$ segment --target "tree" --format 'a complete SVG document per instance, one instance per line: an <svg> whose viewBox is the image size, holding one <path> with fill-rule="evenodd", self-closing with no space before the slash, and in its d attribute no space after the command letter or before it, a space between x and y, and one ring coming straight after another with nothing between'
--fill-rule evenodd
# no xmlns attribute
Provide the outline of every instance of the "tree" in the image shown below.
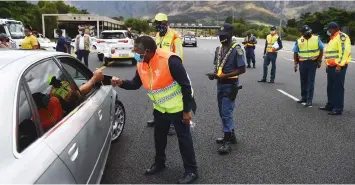
<svg viewBox="0 0 355 185"><path fill-rule="evenodd" d="M130 18L125 21L125 27L132 27L132 30L134 30L140 33L142 32L149 33L150 29L148 21L146 20L137 19L133 18Z"/></svg>
<svg viewBox="0 0 355 185"><path fill-rule="evenodd" d="M232 16L228 16L226 19L225 23L227 23L232 24L233 22L233 17Z"/></svg>
<svg viewBox="0 0 355 185"><path fill-rule="evenodd" d="M243 36L244 33L247 29L246 25L245 25L241 23L235 23L233 24L234 32L235 35L240 37Z"/></svg>
<svg viewBox="0 0 355 185"><path fill-rule="evenodd" d="M287 27L298 27L298 25L296 19L291 19L287 20Z"/></svg>

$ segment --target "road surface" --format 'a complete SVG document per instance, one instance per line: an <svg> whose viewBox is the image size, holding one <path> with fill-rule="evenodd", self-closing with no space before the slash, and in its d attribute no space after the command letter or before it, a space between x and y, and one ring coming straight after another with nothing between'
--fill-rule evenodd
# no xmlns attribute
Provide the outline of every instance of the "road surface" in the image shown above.
<svg viewBox="0 0 355 185"><path fill-rule="evenodd" d="M237 99L238 108L234 111L234 118L236 122L236 133L239 143L233 147L232 154L225 156L220 156L216 151L219 145L215 144L215 139L222 135L221 121L218 115L216 97L216 81L210 81L204 74L213 70L212 60L215 48L218 44L218 40L199 40L197 48L191 47L184 48L185 66L192 81L198 108L197 114L192 118L196 125L192 132L200 177L196 183L269 183L355 183L355 82L355 64L351 63L347 72L345 88L345 109L342 116L328 116L326 112L317 109L326 103L326 75L324 66L317 70L313 107L305 108L294 100L300 97L299 73L293 72L293 53L289 51L280 51L278 55L275 84L258 83L262 76L262 56L264 41L260 41L256 47L256 69L247 69L246 74L240 76L243 88L239 93ZM112 146L105 171L101 183L137 183L152 184L175 183L184 173L176 136L168 136L167 157L167 169L160 174L149 176L144 176L144 170L152 164L154 157L153 128L146 127L146 121L152 119L152 105L142 88L137 91L128 91L117 88L118 93L126 108L127 119L124 132L119 141ZM131 79L135 73L135 68L128 63L121 63L104 69L104 73L117 76L124 79ZM101 66L95 55L91 53L89 66L93 70Z"/></svg>

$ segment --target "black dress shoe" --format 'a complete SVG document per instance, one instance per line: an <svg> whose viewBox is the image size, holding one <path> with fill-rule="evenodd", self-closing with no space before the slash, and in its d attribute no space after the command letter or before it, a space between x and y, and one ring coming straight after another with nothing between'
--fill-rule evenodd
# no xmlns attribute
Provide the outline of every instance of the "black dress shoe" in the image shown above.
<svg viewBox="0 0 355 185"><path fill-rule="evenodd" d="M183 177L184 178L179 179L177 183L178 184L190 184L196 180L198 179L198 174L196 173L185 173Z"/></svg>
<svg viewBox="0 0 355 185"><path fill-rule="evenodd" d="M249 65L245 68L251 68L251 66Z"/></svg>
<svg viewBox="0 0 355 185"><path fill-rule="evenodd" d="M149 127L154 127L155 123L154 120L151 120L147 121L148 128Z"/></svg>
<svg viewBox="0 0 355 185"><path fill-rule="evenodd" d="M266 79L262 79L257 82L266 82Z"/></svg>
<svg viewBox="0 0 355 185"><path fill-rule="evenodd" d="M145 174L146 175L152 175L157 173L161 171L166 168L165 164L163 165L158 165L155 163L148 169L146 169Z"/></svg>
<svg viewBox="0 0 355 185"><path fill-rule="evenodd" d="M340 111L332 111L327 114L329 115L342 115L342 112Z"/></svg>
<svg viewBox="0 0 355 185"><path fill-rule="evenodd" d="M274 80L271 80L267 83L274 83Z"/></svg>
<svg viewBox="0 0 355 185"><path fill-rule="evenodd" d="M307 103L303 106L308 107L313 107L312 103L308 103L310 102Z"/></svg>
<svg viewBox="0 0 355 185"><path fill-rule="evenodd" d="M331 108L327 106L324 106L319 108L321 110L328 111L332 111L332 108Z"/></svg>
<svg viewBox="0 0 355 185"><path fill-rule="evenodd" d="M254 66L253 64L253 68L256 68L255 64Z"/></svg>
<svg viewBox="0 0 355 185"><path fill-rule="evenodd" d="M237 144L237 141L234 130L233 128L230 140L231 144ZM223 144L225 141L224 137L220 137L222 138L217 138L216 141L217 144Z"/></svg>
<svg viewBox="0 0 355 185"><path fill-rule="evenodd" d="M296 102L301 104L302 103L306 103L306 101L301 99L302 100L300 100Z"/></svg>

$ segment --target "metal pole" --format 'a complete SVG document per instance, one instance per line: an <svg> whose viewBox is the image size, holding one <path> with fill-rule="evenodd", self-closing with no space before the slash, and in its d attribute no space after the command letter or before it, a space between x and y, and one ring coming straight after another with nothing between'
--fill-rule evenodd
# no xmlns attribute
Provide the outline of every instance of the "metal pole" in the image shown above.
<svg viewBox="0 0 355 185"><path fill-rule="evenodd" d="M99 15L97 15L97 27L96 25L97 29L97 39L99 39L99 34L100 36L99 29Z"/></svg>
<svg viewBox="0 0 355 185"><path fill-rule="evenodd" d="M281 37L282 27L282 16L283 10L282 8L280 15L280 33L279 31L280 34L279 35L281 40L282 35Z"/></svg>
<svg viewBox="0 0 355 185"><path fill-rule="evenodd" d="M45 33L45 27L44 14L42 14L42 28L43 36L45 37L46 36Z"/></svg>

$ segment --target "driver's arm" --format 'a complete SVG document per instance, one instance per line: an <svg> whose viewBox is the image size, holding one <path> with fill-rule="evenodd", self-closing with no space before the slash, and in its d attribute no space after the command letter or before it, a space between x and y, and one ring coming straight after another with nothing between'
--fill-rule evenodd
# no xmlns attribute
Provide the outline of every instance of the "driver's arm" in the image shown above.
<svg viewBox="0 0 355 185"><path fill-rule="evenodd" d="M93 77L86 83L81 86L80 87L79 89L81 94L84 95L85 95L90 92L93 87L94 87L96 83L102 81L104 78L104 76L101 70L97 70L93 73Z"/></svg>

